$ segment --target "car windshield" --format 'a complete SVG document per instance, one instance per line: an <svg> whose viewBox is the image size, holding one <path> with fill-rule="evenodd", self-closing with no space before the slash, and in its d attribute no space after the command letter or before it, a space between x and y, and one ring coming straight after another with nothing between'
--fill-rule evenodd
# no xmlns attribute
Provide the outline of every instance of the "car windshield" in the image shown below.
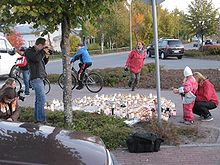
<svg viewBox="0 0 220 165"><path fill-rule="evenodd" d="M182 46L182 45L181 41L177 40L172 40L174 41L168 41L168 45L171 47L173 47Z"/></svg>

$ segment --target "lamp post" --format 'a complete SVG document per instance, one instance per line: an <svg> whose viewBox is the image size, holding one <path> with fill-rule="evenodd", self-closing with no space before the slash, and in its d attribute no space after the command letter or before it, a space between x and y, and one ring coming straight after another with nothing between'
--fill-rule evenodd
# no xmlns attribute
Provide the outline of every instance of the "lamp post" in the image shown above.
<svg viewBox="0 0 220 165"><path fill-rule="evenodd" d="M132 50L132 10L131 12L132 6L132 0L127 0L128 6L129 4L129 8L130 20L129 18L130 22L130 50Z"/></svg>
<svg viewBox="0 0 220 165"><path fill-rule="evenodd" d="M156 71L156 78L157 82L156 80L157 96L157 105L156 109L157 107L158 117L158 121L159 127L161 124L161 97L160 80L160 74L159 59L158 42L158 31L157 18L157 14L156 5L161 3L166 0L142 0L147 4L153 5L152 6L153 23L154 36L155 50L155 55Z"/></svg>

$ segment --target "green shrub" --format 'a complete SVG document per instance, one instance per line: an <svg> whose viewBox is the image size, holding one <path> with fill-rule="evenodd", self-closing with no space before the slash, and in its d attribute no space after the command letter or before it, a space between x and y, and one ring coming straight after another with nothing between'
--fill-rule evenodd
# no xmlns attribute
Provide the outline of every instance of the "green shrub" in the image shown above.
<svg viewBox="0 0 220 165"><path fill-rule="evenodd" d="M100 50L101 48L99 44L97 43L93 43L89 45L88 46L88 50Z"/></svg>
<svg viewBox="0 0 220 165"><path fill-rule="evenodd" d="M48 78L50 82L50 83L55 84L57 84L59 76L61 75L59 74L50 74L49 73Z"/></svg>
<svg viewBox="0 0 220 165"><path fill-rule="evenodd" d="M198 50L186 50L184 53L185 56L192 57L197 57L206 56L207 54L207 52L203 52Z"/></svg>
<svg viewBox="0 0 220 165"><path fill-rule="evenodd" d="M125 124L122 119L105 115L104 114L88 113L80 111L73 111L73 122L69 127L68 129L86 132L87 133L101 137L105 144L107 148L112 149L125 145L125 141L130 133L132 131ZM47 118L47 122L52 126L64 128L64 113L62 112L57 111L53 112L51 111L47 111L46 114ZM20 121L27 122L34 122L34 112L33 108L25 108L21 107L20 120Z"/></svg>

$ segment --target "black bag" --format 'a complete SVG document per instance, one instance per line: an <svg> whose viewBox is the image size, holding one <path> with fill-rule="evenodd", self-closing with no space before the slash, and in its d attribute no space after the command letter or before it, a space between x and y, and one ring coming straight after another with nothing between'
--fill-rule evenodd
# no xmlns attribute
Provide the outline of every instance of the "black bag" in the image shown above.
<svg viewBox="0 0 220 165"><path fill-rule="evenodd" d="M158 152L160 149L160 145L164 140L159 137L158 135L151 133L133 133L135 134L130 135L126 141L129 152L134 153L152 152Z"/></svg>

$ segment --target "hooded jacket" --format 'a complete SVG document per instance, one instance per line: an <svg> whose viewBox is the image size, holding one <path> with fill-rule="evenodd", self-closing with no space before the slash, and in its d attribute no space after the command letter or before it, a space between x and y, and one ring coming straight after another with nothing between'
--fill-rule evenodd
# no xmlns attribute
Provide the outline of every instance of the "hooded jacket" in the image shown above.
<svg viewBox="0 0 220 165"><path fill-rule="evenodd" d="M200 86L198 86L198 91L197 89L195 96L196 94L196 101L212 101L212 102L216 104L214 105L218 106L219 103L217 95L213 85L207 78L206 80L204 80L202 85Z"/></svg>
<svg viewBox="0 0 220 165"><path fill-rule="evenodd" d="M135 49L133 49L130 53L126 62L125 68L126 67L128 67L129 68L131 72L136 73L142 72L141 71L141 70L144 64L144 61L146 57L146 53L145 51L141 51L139 54L138 51Z"/></svg>

